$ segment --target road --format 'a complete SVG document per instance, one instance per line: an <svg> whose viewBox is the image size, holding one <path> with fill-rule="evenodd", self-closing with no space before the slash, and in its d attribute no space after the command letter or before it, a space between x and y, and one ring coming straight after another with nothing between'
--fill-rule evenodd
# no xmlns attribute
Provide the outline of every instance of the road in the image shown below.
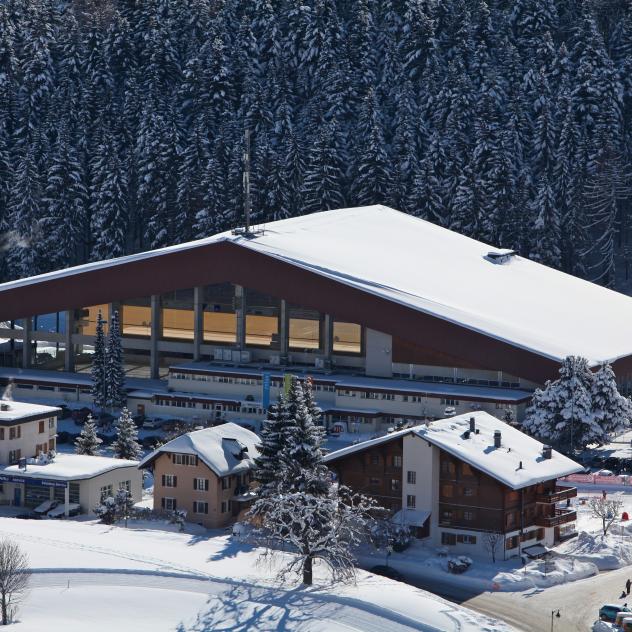
<svg viewBox="0 0 632 632"><path fill-rule="evenodd" d="M535 589L530 591L510 593L484 593L461 601L462 605L472 609L504 620L523 632L548 632L551 628L551 611L560 609L560 618L554 617L552 629L556 632L588 632L597 618L598 608L606 602L623 603L619 598L627 578L632 576L632 570L625 567L614 571L604 572L590 578L557 586L543 590ZM628 603L632 606L632 594Z"/></svg>

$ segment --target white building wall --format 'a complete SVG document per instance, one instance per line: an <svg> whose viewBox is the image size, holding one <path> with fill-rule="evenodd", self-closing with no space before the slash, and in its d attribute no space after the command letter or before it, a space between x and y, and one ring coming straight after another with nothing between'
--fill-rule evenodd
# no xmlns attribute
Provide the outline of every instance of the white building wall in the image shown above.
<svg viewBox="0 0 632 632"><path fill-rule="evenodd" d="M129 466L115 469L92 478L79 481L80 485L80 502L82 513L93 513L95 507L100 504L100 494L101 488L110 485L114 494L119 488L120 483L127 481L131 481L131 491L134 502L139 502L142 498L142 473L136 466Z"/></svg>

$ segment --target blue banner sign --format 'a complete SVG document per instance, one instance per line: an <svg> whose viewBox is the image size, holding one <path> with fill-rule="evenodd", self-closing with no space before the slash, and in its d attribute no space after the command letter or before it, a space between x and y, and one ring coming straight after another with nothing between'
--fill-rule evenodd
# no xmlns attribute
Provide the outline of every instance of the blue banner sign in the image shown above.
<svg viewBox="0 0 632 632"><path fill-rule="evenodd" d="M264 371L262 378L262 406L264 411L268 410L270 403L270 398L271 378L270 374Z"/></svg>
<svg viewBox="0 0 632 632"><path fill-rule="evenodd" d="M59 488L65 488L69 485L66 481L62 481L42 479L19 476L0 474L0 482L7 482L21 484L26 484L36 486Z"/></svg>

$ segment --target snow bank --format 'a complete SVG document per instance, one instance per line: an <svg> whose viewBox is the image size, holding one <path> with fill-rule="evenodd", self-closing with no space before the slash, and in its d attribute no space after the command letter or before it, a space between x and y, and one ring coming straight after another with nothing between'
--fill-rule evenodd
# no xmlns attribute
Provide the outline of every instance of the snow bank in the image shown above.
<svg viewBox="0 0 632 632"><path fill-rule="evenodd" d="M559 553L579 561L591 562L600 570L611 570L632 564L632 548L630 544L630 537L628 533L623 537L618 533L609 532L605 537L602 533L590 533L582 530L577 537L566 542L557 549Z"/></svg>

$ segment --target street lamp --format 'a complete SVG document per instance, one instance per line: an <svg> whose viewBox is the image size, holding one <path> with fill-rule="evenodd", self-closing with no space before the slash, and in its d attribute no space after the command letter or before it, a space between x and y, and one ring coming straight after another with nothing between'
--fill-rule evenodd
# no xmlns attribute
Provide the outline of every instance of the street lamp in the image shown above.
<svg viewBox="0 0 632 632"><path fill-rule="evenodd" d="M561 616L560 611L558 608L556 612L556 610L552 610L551 613L551 632L553 632L554 627L554 618L560 618Z"/></svg>

